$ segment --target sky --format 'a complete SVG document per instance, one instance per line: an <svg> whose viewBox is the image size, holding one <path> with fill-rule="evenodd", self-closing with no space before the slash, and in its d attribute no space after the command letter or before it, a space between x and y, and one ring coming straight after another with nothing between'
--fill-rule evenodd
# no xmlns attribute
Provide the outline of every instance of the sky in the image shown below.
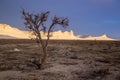
<svg viewBox="0 0 120 80"><path fill-rule="evenodd" d="M8 24L14 27L16 27L20 29L25 29L24 24L24 20L23 20L21 12L23 8L27 11L30 12L35 13L39 13L47 11L50 11L50 17L49 22L50 24L50 20L56 15L56 16L65 17L69 18L69 25L67 29L64 30L68 30L73 30L76 35L80 34L81 35L86 35L99 36L103 34L107 34L109 37L117 39L120 39L120 0L0 0L0 23L3 24ZM55 30L62 29L63 31L63 29L58 26Z"/></svg>

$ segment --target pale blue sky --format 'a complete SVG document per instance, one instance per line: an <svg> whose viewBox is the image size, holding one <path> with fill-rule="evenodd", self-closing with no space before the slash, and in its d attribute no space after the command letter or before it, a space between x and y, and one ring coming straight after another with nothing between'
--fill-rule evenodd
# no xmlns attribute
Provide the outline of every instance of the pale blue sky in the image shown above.
<svg viewBox="0 0 120 80"><path fill-rule="evenodd" d="M70 26L65 30L69 30L71 29L76 33L74 34L89 35L98 36L103 34L107 34L110 37L115 38L119 38L120 40L120 0L0 0L0 23L5 23L15 27L17 27L21 29L24 29L24 24L23 26L24 19L23 21L21 12L22 8L25 8L27 11L37 13L44 11L50 11L51 13L50 19L51 18L55 15L66 17L68 17L70 20ZM57 27L56 29L58 29Z"/></svg>

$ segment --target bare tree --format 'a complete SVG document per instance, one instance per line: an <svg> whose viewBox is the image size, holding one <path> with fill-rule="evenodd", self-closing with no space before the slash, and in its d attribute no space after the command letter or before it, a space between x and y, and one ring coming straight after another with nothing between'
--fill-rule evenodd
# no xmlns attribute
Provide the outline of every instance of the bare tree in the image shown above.
<svg viewBox="0 0 120 80"><path fill-rule="evenodd" d="M25 21L24 24L28 29L32 31L36 38L35 38L38 44L40 44L42 47L43 55L41 59L40 58L39 66L37 62L37 65L38 69L42 69L41 68L46 61L47 56L48 52L47 54L47 48L50 37L50 33L52 32L56 25L60 25L64 27L64 28L68 26L69 22L68 18L54 16L51 22L50 26L47 27L46 24L47 20L48 22L49 13L50 13L49 11L45 12L41 12L40 14L35 14L27 12L23 9L22 14L23 17ZM47 37L46 35L47 39L45 40L44 41L40 32L43 31L45 33L47 33Z"/></svg>

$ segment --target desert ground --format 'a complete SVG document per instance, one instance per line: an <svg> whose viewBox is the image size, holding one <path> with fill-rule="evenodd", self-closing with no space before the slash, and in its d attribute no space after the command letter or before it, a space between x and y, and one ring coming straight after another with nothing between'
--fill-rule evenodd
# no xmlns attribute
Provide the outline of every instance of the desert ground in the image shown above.
<svg viewBox="0 0 120 80"><path fill-rule="evenodd" d="M0 42L0 80L120 80L120 41L84 41L60 40L53 40L49 42L48 51L48 56L46 64L45 64L43 69L39 70L40 69L36 69L36 67L32 62L33 60L37 60L41 58L42 54L42 50L43 49L39 48L38 44L33 41L29 40L17 40L15 39L11 40L7 40L1 39Z"/></svg>

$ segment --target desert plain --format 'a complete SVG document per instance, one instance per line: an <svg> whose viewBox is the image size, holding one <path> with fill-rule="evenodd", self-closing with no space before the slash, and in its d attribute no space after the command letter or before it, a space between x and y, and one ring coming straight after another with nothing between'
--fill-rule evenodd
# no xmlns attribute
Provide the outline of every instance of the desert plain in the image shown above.
<svg viewBox="0 0 120 80"><path fill-rule="evenodd" d="M36 69L36 67L32 62L33 60L37 60L41 58L42 54L42 50L38 44L35 41L26 39L1 39L0 42L0 80L120 80L120 41L99 41L95 40L91 41L87 40L51 40L50 39L47 51L48 49L48 57L43 69L39 70L40 69Z"/></svg>

